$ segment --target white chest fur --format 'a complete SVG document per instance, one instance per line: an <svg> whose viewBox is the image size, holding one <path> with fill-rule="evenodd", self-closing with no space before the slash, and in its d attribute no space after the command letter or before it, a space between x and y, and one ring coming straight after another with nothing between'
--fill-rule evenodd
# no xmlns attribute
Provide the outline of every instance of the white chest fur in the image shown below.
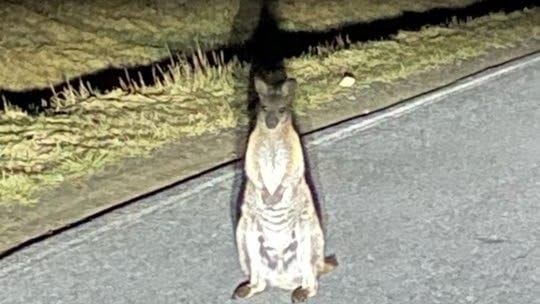
<svg viewBox="0 0 540 304"><path fill-rule="evenodd" d="M284 178L286 173L288 164L291 159L291 153L284 142L280 140L273 141L262 144L257 152L257 161L260 168L262 182L269 192L271 194L273 194Z"/></svg>

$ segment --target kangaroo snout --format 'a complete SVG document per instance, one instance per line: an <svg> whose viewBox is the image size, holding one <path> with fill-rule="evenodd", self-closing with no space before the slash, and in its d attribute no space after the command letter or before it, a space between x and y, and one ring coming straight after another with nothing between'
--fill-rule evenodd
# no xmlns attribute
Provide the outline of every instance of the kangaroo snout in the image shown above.
<svg viewBox="0 0 540 304"><path fill-rule="evenodd" d="M279 121L276 115L274 114L268 114L265 119L265 121L267 128L272 129L274 129L277 125Z"/></svg>

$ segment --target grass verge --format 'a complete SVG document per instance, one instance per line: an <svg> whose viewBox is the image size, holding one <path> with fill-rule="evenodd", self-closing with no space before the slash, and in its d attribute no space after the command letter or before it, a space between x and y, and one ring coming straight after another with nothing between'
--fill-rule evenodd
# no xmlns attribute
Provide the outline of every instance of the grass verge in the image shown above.
<svg viewBox="0 0 540 304"><path fill-rule="evenodd" d="M375 20L395 17L401 15L404 11L415 12L424 12L431 9L438 8L458 8L478 2L477 0L423 0L411 1L391 0L387 1L359 0L338 0L331 1L309 0L303 0L301 1L278 1L275 6L275 11L278 18L278 24L283 29L293 31L319 31L355 23L364 22L369 22Z"/></svg>
<svg viewBox="0 0 540 304"><path fill-rule="evenodd" d="M59 92L56 102L58 106L56 117L29 117L13 108L0 116L0 139L7 139L0 152L3 176L0 197L0 254L28 239L77 221L189 176L240 156L245 135L244 96L247 67L236 62L213 69L205 69L203 59L197 72L179 65L172 67L165 82L155 87L130 87L105 94L94 93L84 89ZM289 73L302 83L297 103L301 133L363 113L367 113L444 84L491 65L540 49L538 8L508 15L496 14L460 24L452 23L448 26L430 27L416 33L402 32L395 39L341 47L322 47L305 56L288 60ZM27 166L41 157L48 161L31 174L20 171L16 174L10 166L17 160ZM43 155L33 150L43 146L57 147L58 155L66 155L73 172L58 170L67 163L53 153ZM351 89L337 86L344 70L356 74L357 82ZM188 118L199 128L199 136L177 131ZM22 187L27 182L27 190L34 190L34 196L21 192L9 192L11 187ZM58 180L40 180L39 176L56 176L50 172L56 172ZM411 69L399 61L415 59L421 62L413 62ZM367 56L364 62L354 61L355 54ZM396 58L401 43L408 51ZM154 132L168 135L158 140ZM59 143L46 139L54 134ZM148 105L136 102L142 100L154 101ZM196 114L192 112L191 105L198 105ZM177 120L160 120L164 117ZM4 182L12 177L11 184Z"/></svg>
<svg viewBox="0 0 540 304"><path fill-rule="evenodd" d="M198 66L194 69L180 62L171 66L164 74L164 80L151 87L127 84L124 88L101 94L82 84L77 88L70 88L58 93L54 100L56 115L32 117L10 107L0 116L0 204L22 204L36 202L35 191L94 172L107 164L124 158L145 156L164 143L245 125L247 121L245 102L248 67L237 62L222 64L217 68L209 68L203 57L198 56ZM286 64L288 72L300 81L296 111L300 116L329 102L337 95L360 88L369 88L372 83L390 83L416 73L432 70L442 65L454 64L479 55L493 48L507 48L527 39L538 39L540 32L540 9L536 9L508 14L495 14L460 24L453 22L445 26L428 27L418 32L401 32L392 40L353 44L346 47L341 42L332 47L320 47L306 55L288 60ZM353 88L341 88L337 83L345 72L356 75L357 82Z"/></svg>
<svg viewBox="0 0 540 304"><path fill-rule="evenodd" d="M156 1L129 1L121 0L73 1L53 0L49 1L29 0L21 1L4 1L0 9L0 25L2 32L0 59L0 88L12 90L21 90L38 87L45 88L105 68L144 65L168 56L171 49L191 52L196 42L204 49L212 49L229 43L242 42L249 38L258 21L256 14L245 13L241 22L234 21L241 4L250 6L242 10L258 10L251 3L239 0Z"/></svg>
<svg viewBox="0 0 540 304"><path fill-rule="evenodd" d="M195 40L203 50L246 41L255 29L262 0L218 0L154 1L98 0L94 1L30 0L12 1L2 1L0 8L0 27L2 31L0 42L0 88L8 90L24 90L34 88L45 88L106 68L145 65L168 56L171 50L192 52ZM423 11L436 7L461 7L477 0L436 1L424 0L410 2L395 0L382 4L372 0L341 1L324 1L312 0L290 1L278 0L274 11L283 23L284 28L290 30L322 30L352 22L369 21L397 15L404 10Z"/></svg>
<svg viewBox="0 0 540 304"><path fill-rule="evenodd" d="M499 13L460 23L453 20L445 26L434 26L426 27L417 32L401 31L393 39L354 44L345 49L321 48L314 51L315 55L295 58L287 62L287 70L301 81L302 85L299 89L300 96L297 110L304 111L317 107L327 102L340 93L361 88L369 88L372 83L390 83L400 79L404 79L415 73L430 71L444 65L457 64L465 60L485 54L488 50L510 48L523 41L532 39L537 44L540 37L540 8L507 14ZM348 89L335 85L345 72L355 75L357 82L355 87Z"/></svg>

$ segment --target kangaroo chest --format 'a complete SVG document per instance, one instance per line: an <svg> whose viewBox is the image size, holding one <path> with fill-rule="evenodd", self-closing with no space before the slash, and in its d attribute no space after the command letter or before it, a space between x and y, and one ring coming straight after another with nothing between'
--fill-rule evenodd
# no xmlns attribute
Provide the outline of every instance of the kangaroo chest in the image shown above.
<svg viewBox="0 0 540 304"><path fill-rule="evenodd" d="M282 181L286 174L288 166L291 160L291 154L290 149L283 140L276 140L274 141L269 141L262 144L257 152L257 160L260 170L262 182L271 194L275 192L275 191Z"/></svg>

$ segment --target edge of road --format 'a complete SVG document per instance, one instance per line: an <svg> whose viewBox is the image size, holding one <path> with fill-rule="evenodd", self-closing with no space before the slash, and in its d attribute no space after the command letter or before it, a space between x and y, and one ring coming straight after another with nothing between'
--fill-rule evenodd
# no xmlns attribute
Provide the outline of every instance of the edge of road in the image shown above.
<svg viewBox="0 0 540 304"><path fill-rule="evenodd" d="M401 101L386 108L381 109L365 115L356 116L341 122L318 129L308 133L302 136L306 147L316 146L322 143L328 143L345 137L350 133L362 131L380 123L386 120L399 117L412 111L421 106L425 106L436 102L449 95L476 87L487 81L526 66L540 61L540 50L533 53L525 55L497 65L492 66L478 72L459 79L445 86L440 87ZM321 134L327 130L339 126L338 129L326 134ZM316 132L317 138L313 137Z"/></svg>
<svg viewBox="0 0 540 304"><path fill-rule="evenodd" d="M406 99L382 109L370 113L361 115L305 133L301 136L304 146L308 148L342 139L372 127L387 120L402 116L420 107L434 103L441 100L446 96L472 88L490 80L540 61L540 49L532 53L495 65L461 78L446 85ZM217 183L223 182L233 177L235 173L231 172L219 174L202 183L183 192L172 200L168 200L162 203L149 205L134 212L111 221L95 230L88 232L84 236L40 252L21 261L15 260L0 270L0 278L16 270L27 267L31 263L41 260L47 256L83 242L89 238L95 237L113 228L129 226L129 222L133 223L137 219L154 212L158 209L165 209L170 208L181 198L190 196L203 190L211 187ZM0 263L8 259L12 254L43 240L79 225L75 224L63 228L58 231L24 243L0 255ZM241 160L236 159L219 166L212 168L183 181L182 184L198 177L209 175L225 168L233 166ZM132 202L143 200L169 188L150 193Z"/></svg>

